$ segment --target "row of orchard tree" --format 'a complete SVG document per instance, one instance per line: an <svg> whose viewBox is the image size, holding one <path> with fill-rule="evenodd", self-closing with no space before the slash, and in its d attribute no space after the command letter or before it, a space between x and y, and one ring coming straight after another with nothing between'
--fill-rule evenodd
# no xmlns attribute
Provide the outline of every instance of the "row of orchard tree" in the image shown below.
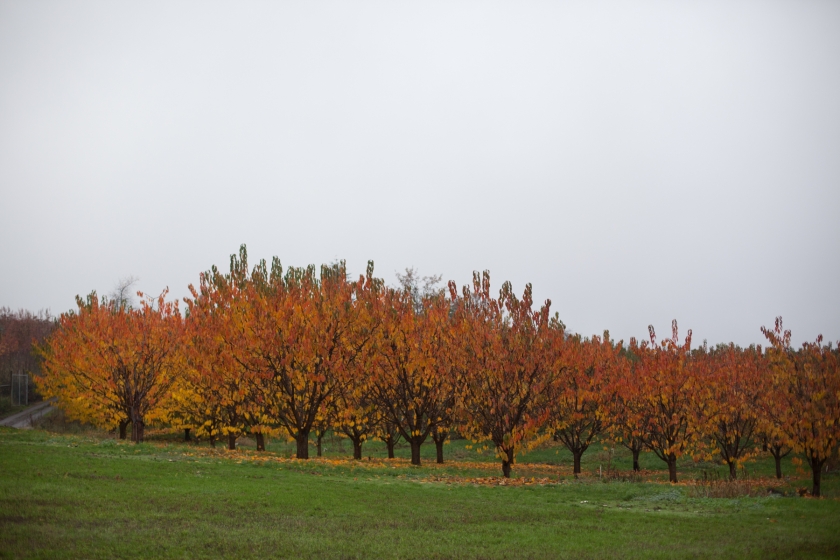
<svg viewBox="0 0 840 560"><path fill-rule="evenodd" d="M636 470L640 451L650 450L667 464L671 482L677 482L677 460L683 456L723 460L734 479L739 465L764 451L774 455L779 477L781 458L792 451L803 454L813 472L813 495L819 495L822 468L837 449L840 436L840 374L838 350L820 339L794 350L779 318L774 329L764 329L769 348L727 346L690 348L691 332L680 342L674 321L672 337L658 343L651 327L649 342L622 344L605 335L586 338L570 334L546 302L536 310L529 285L520 299L506 282L494 297L487 273L475 276L471 287L436 290L408 274L399 288L386 287L369 263L366 274L353 281L341 264L283 270L278 259L249 268L244 245L225 274L214 267L201 275L183 312L164 296L143 299L136 308L92 295L78 301L77 311L60 316L59 327L41 349L44 365L39 387L71 416L113 429L140 442L150 422L188 430L209 441L226 440L231 449L247 433L262 451L267 434L295 439L298 459L308 459L311 440L320 452L322 435L329 430L351 439L357 460L367 439L379 438L386 443L390 458L400 438L410 445L412 464L420 464L420 446L431 437L443 462L443 443L453 432L494 448L507 478L518 453L553 438L573 453L575 474L580 472L581 457L594 441L609 440L631 449Z"/></svg>

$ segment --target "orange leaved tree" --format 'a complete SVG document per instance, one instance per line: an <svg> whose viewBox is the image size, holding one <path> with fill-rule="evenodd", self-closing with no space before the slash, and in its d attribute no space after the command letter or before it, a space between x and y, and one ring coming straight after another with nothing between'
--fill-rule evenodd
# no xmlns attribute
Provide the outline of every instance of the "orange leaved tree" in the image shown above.
<svg viewBox="0 0 840 560"><path fill-rule="evenodd" d="M330 400L338 395L347 383L354 362L371 341L375 331L375 317L367 303L375 298L382 281L373 277L373 263L368 263L367 274L355 282L348 280L344 262L322 266L320 276L316 275L314 266L303 268L290 268L284 273L279 259L274 258L269 271L264 260L252 271L247 306L236 329L241 340L234 345L237 360L262 380L268 417L297 441L297 459L308 459L309 435Z"/></svg>
<svg viewBox="0 0 840 560"><path fill-rule="evenodd" d="M417 301L410 291L389 289L385 295L382 311L382 325L378 335L376 348L377 364L372 390L383 416L380 432L384 431L385 443L396 441L391 429L400 434L411 445L411 463L420 466L420 447L429 435L448 430L452 417L454 398L452 383L449 302L440 294L428 295ZM438 462L443 462L442 451L443 438L438 446ZM389 456L393 453L390 446Z"/></svg>
<svg viewBox="0 0 840 560"><path fill-rule="evenodd" d="M713 454L718 454L729 467L730 479L737 479L737 467L758 452L754 437L761 419L760 404L762 389L764 359L760 348L752 347L744 349L731 344L719 346L710 350L703 347L694 353L693 359L698 380L694 390L694 405L698 430L713 443Z"/></svg>
<svg viewBox="0 0 840 560"><path fill-rule="evenodd" d="M594 335L591 339L583 339L579 336L566 337L561 329L554 337L549 358L555 376L554 383L550 390L550 403L551 415L550 426L554 439L561 442L573 455L573 472L576 477L581 471L581 457L596 437L602 433L608 425L609 377L619 359L620 346L613 343L605 331L603 338Z"/></svg>
<svg viewBox="0 0 840 560"><path fill-rule="evenodd" d="M58 397L58 404L72 417L104 427L120 426L120 436L125 437L126 426L131 423L133 442L142 442L147 419L156 414L179 370L178 350L182 327L182 321L176 302L167 302L165 290L157 299L142 297L140 306L134 309L99 298L94 291L84 300L77 297L77 310L61 315L57 329L40 349L44 362L43 376L37 381L44 397Z"/></svg>
<svg viewBox="0 0 840 560"><path fill-rule="evenodd" d="M765 409L772 420L774 434L788 443L795 451L802 452L812 470L812 496L819 496L822 468L840 443L840 358L837 347L822 344L821 334L814 343L804 343L799 351L790 347L790 331L783 330L782 318L778 316L773 330L761 328L772 345L767 350L771 371L772 389Z"/></svg>
<svg viewBox="0 0 840 560"><path fill-rule="evenodd" d="M460 414L460 427L464 435L475 441L491 441L502 464L503 475L509 478L517 453L537 440L539 430L544 426L550 414L545 395L552 382L551 371L546 363L544 334L549 327L550 300L538 311L533 310L532 289L529 283L521 299L516 297L509 282L504 283L498 298L491 297L489 274L486 270L480 278L475 272L472 292L465 286L462 296L458 297L455 284L450 282L449 287L456 310L456 338L458 345L456 396Z"/></svg>
<svg viewBox="0 0 840 560"><path fill-rule="evenodd" d="M376 401L375 392L376 378L373 345L369 343L348 365L345 382L339 384L326 406L331 410L329 416L333 429L342 434L350 440L353 446L353 459L362 460L362 444L377 434L382 417L382 413Z"/></svg>
<svg viewBox="0 0 840 560"><path fill-rule="evenodd" d="M624 421L630 429L630 437L638 440L668 465L670 482L677 482L676 462L678 458L692 450L698 434L693 414L693 401L695 393L695 378L690 361L691 329L682 345L678 338L677 321L672 322L672 337L657 345L653 326L649 327L651 343L636 344L635 339L631 340L629 351L634 357L632 374L623 376L615 388L617 397L625 404Z"/></svg>
<svg viewBox="0 0 840 560"><path fill-rule="evenodd" d="M242 342L241 328L249 309L248 293L249 280L246 249L242 246L239 256L232 255L229 274L221 274L215 267L201 275L198 287L190 285L191 298L185 300L188 306L185 352L187 358L183 384L184 398L179 398L180 407L194 416L198 436L208 436L212 446L218 437L227 436L229 450L235 449L237 437L249 432L255 436L258 450L265 450L264 434L270 429L260 383L261 379L237 358L237 352Z"/></svg>
<svg viewBox="0 0 840 560"><path fill-rule="evenodd" d="M633 471L640 471L639 457L644 446L638 435L641 416L639 412L644 410L642 395L635 388L636 379L639 374L640 365L639 348L633 338L629 347L621 347L618 352L617 358L610 373L605 393L606 413L610 420L607 427L607 432L610 440L623 446L632 453Z"/></svg>

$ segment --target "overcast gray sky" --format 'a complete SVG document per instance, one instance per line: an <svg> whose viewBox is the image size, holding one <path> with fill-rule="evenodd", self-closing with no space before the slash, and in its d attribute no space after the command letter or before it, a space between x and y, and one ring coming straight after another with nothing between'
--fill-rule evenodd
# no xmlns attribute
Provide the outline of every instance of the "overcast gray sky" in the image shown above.
<svg viewBox="0 0 840 560"><path fill-rule="evenodd" d="M408 265L468 284L473 270L490 269L494 289L508 278L519 292L531 281L538 301L548 297L570 329L589 335L609 328L614 338L644 337L649 323L665 336L673 317L700 342L764 342L759 328L782 314L797 343L822 334L840 340L840 2L589 2L44 2L0 1L0 306L63 311L73 307L73 295L109 291L120 276L136 275L141 289L156 294L167 285L178 298L213 263L226 270L229 256L246 242L252 260L279 255L286 266L345 259L357 275L371 258L389 284Z"/></svg>

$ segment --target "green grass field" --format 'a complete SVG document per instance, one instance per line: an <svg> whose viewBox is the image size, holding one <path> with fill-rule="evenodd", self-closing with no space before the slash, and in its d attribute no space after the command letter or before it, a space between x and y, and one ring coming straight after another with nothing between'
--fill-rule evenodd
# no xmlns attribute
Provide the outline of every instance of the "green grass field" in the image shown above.
<svg viewBox="0 0 840 560"><path fill-rule="evenodd" d="M611 464L619 470L618 478L597 478L611 458L601 447L584 455L584 475L576 481L571 475L571 456L551 446L523 456L510 484L499 484L500 469L491 455L475 453L463 440L446 445L447 465L433 465L434 445L423 450L428 462L418 469L407 464L408 448L399 448L401 458L388 462L382 444L366 443L363 462L347 460L350 444L330 437L325 459L291 460L292 445L273 441L267 453L258 455L246 445L234 452L178 442L175 436L156 435L151 442L133 446L93 430L61 435L43 430L18 431L0 428L0 557L5 558L252 558L521 558L840 557L840 476L831 472L824 477L822 499L800 498L795 489L809 484L788 461L784 469L794 477L777 486L769 477L773 462L762 460L747 467L755 497L702 498L705 487L691 484L670 485L658 458L643 456L644 475L639 479L628 478L629 456L618 451ZM679 467L683 481L723 474L723 466L688 462Z"/></svg>

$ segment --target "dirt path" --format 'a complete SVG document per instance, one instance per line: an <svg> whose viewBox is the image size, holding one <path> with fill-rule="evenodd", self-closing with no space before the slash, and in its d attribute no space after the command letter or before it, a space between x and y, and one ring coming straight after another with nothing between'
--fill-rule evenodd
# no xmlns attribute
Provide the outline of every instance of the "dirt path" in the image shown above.
<svg viewBox="0 0 840 560"><path fill-rule="evenodd" d="M52 404L52 400L39 403L29 407L0 421L0 426L6 426L21 429L28 429L32 427L32 422L37 419L49 413L53 410Z"/></svg>

